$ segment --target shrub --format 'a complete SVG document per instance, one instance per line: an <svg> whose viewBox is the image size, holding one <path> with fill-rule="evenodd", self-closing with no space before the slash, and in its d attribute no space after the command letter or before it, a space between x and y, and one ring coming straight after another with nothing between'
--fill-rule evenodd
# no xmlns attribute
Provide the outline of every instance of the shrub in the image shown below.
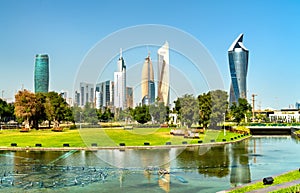
<svg viewBox="0 0 300 193"><path fill-rule="evenodd" d="M75 124L74 124L72 125L71 125L69 129L72 130L78 129L77 128Z"/></svg>

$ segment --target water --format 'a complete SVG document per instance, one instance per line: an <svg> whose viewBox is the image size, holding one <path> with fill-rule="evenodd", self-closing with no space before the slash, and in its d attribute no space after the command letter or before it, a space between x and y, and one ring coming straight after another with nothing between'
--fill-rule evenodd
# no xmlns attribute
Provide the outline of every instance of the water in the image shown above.
<svg viewBox="0 0 300 193"><path fill-rule="evenodd" d="M117 150L79 151L64 152L60 151L0 151L0 192L110 192L154 192L214 192L230 188L239 185L299 168L300 164L299 143L290 137L254 137L239 143L209 147L204 146L189 148L184 148L133 150L127 150L123 151ZM158 174L161 168L171 173Z"/></svg>

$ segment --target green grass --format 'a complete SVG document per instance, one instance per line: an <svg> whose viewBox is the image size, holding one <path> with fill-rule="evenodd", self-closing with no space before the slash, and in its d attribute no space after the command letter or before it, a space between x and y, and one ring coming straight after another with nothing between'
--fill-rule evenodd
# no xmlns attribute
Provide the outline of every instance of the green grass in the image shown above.
<svg viewBox="0 0 300 193"><path fill-rule="evenodd" d="M17 143L18 147L25 147L29 146L34 147L36 143L41 143L43 147L62 147L63 142L64 143L68 143L73 145L70 146L79 147L84 147L85 145L79 135L78 130L68 130L64 132L54 132L50 130L32 130L29 132L19 132L19 130L2 130L0 133L1 140L0 141L0 146L10 146L11 143Z"/></svg>
<svg viewBox="0 0 300 193"><path fill-rule="evenodd" d="M207 134L200 134L200 139L196 139L185 138L182 136L176 136L170 135L170 128L135 128L132 130L126 130L114 128L108 128L104 129L100 128L85 128L80 130L72 130L66 129L62 132L54 132L50 130L32 130L29 132L22 133L17 130L4 130L0 131L0 146L5 147L9 147L13 143L17 143L18 147L34 147L36 143L41 143L43 147L61 147L65 143L69 143L71 147L82 147L91 146L91 143L97 143L98 146L119 146L120 143L124 143L128 146L143 146L144 142L148 142L152 145L165 145L168 141L173 145L180 145L185 140L188 144L197 144L199 140L201 140L205 143L210 142L213 138L216 142L220 142L224 137L228 142L232 138L241 134L226 132L226 136L223 135L223 131L218 131L210 130L205 133Z"/></svg>
<svg viewBox="0 0 300 193"><path fill-rule="evenodd" d="M271 185L263 185L263 183L262 181L246 186L244 186L240 188L230 191L230 193L239 193L246 192L250 191L264 188L268 186L271 186L283 183L289 182L295 180L300 179L300 172L297 170L296 170L278 176L274 178L274 183Z"/></svg>

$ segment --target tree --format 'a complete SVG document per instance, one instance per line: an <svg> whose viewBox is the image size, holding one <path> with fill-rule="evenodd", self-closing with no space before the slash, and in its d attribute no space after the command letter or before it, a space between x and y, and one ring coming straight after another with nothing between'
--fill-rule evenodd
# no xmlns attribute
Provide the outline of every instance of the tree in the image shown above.
<svg viewBox="0 0 300 193"><path fill-rule="evenodd" d="M86 103L85 107L84 105L83 113L83 117L82 117L84 121L84 122L89 123L93 125L96 125L98 122L97 110L94 108L93 108L91 103Z"/></svg>
<svg viewBox="0 0 300 193"><path fill-rule="evenodd" d="M129 107L125 109L120 111L118 120L120 121L125 120L126 124L127 123L132 121L132 114L131 112L133 109ZM115 114L112 114L112 118L114 115Z"/></svg>
<svg viewBox="0 0 300 193"><path fill-rule="evenodd" d="M223 122L224 120L224 116L226 115L226 111L228 108L228 100L227 102L228 97L227 92L219 90L214 90L216 91L210 91L209 93L211 97L211 106L212 104L210 120L211 122L209 127L216 128L218 124Z"/></svg>
<svg viewBox="0 0 300 193"><path fill-rule="evenodd" d="M35 94L36 98L36 102L35 106L36 110L34 115L32 116L33 126L36 129L38 129L38 125L43 121L47 120L47 117L45 109L46 95L43 93L37 93Z"/></svg>
<svg viewBox="0 0 300 193"><path fill-rule="evenodd" d="M48 121L49 119L49 124L50 126L50 121L54 121L54 128L59 127L60 122L67 119L70 116L66 116L70 113L70 110L68 110L69 107L65 100L59 94L55 92L50 92L46 94L45 111L47 116Z"/></svg>
<svg viewBox="0 0 300 193"><path fill-rule="evenodd" d="M72 115L73 113L74 122L79 122L79 124L82 120L81 119L82 112L82 108L81 108L77 106L73 106L72 108L71 106Z"/></svg>
<svg viewBox="0 0 300 193"><path fill-rule="evenodd" d="M108 121L113 119L114 115L111 111L110 108L106 107L104 110L103 114L101 109L100 108L97 112L98 120L104 122L108 122ZM121 111L120 115L124 115L121 113L124 111Z"/></svg>
<svg viewBox="0 0 300 193"><path fill-rule="evenodd" d="M198 96L199 110L199 124L204 126L202 127L205 129L206 129L210 123L210 121L212 110L212 101L211 94L209 93L203 93L203 94Z"/></svg>
<svg viewBox="0 0 300 193"><path fill-rule="evenodd" d="M167 108L164 104L164 102L160 102L160 100L158 96L155 102L155 103L149 106L149 110L150 114L154 121L155 121L161 124L167 121L168 121L168 117L169 111L168 106Z"/></svg>
<svg viewBox="0 0 300 193"><path fill-rule="evenodd" d="M10 103L8 103L5 101L1 99L0 100L0 121L8 122L9 121L14 119L15 118L14 115L14 105Z"/></svg>
<svg viewBox="0 0 300 193"><path fill-rule="evenodd" d="M151 120L151 115L149 113L149 106L145 105L141 105L143 106L137 106L133 111L133 116L134 120L135 120L139 123L143 124L146 123Z"/></svg>
<svg viewBox="0 0 300 193"><path fill-rule="evenodd" d="M194 123L199 121L199 107L197 99L192 95L189 95L187 94L180 98L178 98L180 104L180 108L179 112L181 116L181 120L189 127Z"/></svg>
<svg viewBox="0 0 300 193"><path fill-rule="evenodd" d="M25 121L25 126L29 128L29 122L31 118L35 115L36 109L36 98L35 94L30 92L26 90L22 90L24 91L19 91L15 96L15 116L23 121Z"/></svg>
<svg viewBox="0 0 300 193"><path fill-rule="evenodd" d="M251 112L252 109L250 104L248 103L246 99L242 98L239 98L238 100L238 104L234 103L232 105L230 108L231 113L235 122L237 122L239 124L243 121L241 120L245 120L247 113Z"/></svg>

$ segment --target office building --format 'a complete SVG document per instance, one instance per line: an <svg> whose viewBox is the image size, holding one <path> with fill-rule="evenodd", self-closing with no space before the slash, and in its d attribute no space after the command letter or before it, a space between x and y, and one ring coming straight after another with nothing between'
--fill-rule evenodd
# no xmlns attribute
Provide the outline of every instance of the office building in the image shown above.
<svg viewBox="0 0 300 193"><path fill-rule="evenodd" d="M109 80L107 81L96 84L96 104L95 106L97 109L105 107L111 107L114 105L113 96L113 82Z"/></svg>
<svg viewBox="0 0 300 193"><path fill-rule="evenodd" d="M149 54L145 59L145 61L142 70L142 80L141 84L142 94L142 104L149 105L155 102L155 90L154 75L152 62Z"/></svg>
<svg viewBox="0 0 300 193"><path fill-rule="evenodd" d="M118 68L116 72L114 72L114 104L115 108L125 109L126 107L126 66L124 60L122 56L122 49L120 52L120 56L117 63Z"/></svg>
<svg viewBox="0 0 300 193"><path fill-rule="evenodd" d="M127 87L126 90L126 96L127 108L133 108L133 88L131 87Z"/></svg>
<svg viewBox="0 0 300 193"><path fill-rule="evenodd" d="M77 91L75 91L74 102L74 106L80 106L80 93Z"/></svg>
<svg viewBox="0 0 300 193"><path fill-rule="evenodd" d="M49 58L47 54L37 54L35 58L34 78L34 85L35 93L47 93L49 89Z"/></svg>
<svg viewBox="0 0 300 193"><path fill-rule="evenodd" d="M158 90L157 94L159 98L159 100L165 104L167 107L169 104L169 46L168 42L165 42L165 43L162 47L158 49Z"/></svg>
<svg viewBox="0 0 300 193"><path fill-rule="evenodd" d="M91 104L93 108L94 104L94 85L89 83L81 82L80 85L80 104L79 106L83 107L87 104Z"/></svg>
<svg viewBox="0 0 300 193"><path fill-rule="evenodd" d="M239 98L247 98L247 82L248 62L249 52L247 48L243 45L243 34L240 34L237 39L233 42L228 51L229 65L231 77L230 94L229 99L230 105L233 103L237 103Z"/></svg>

